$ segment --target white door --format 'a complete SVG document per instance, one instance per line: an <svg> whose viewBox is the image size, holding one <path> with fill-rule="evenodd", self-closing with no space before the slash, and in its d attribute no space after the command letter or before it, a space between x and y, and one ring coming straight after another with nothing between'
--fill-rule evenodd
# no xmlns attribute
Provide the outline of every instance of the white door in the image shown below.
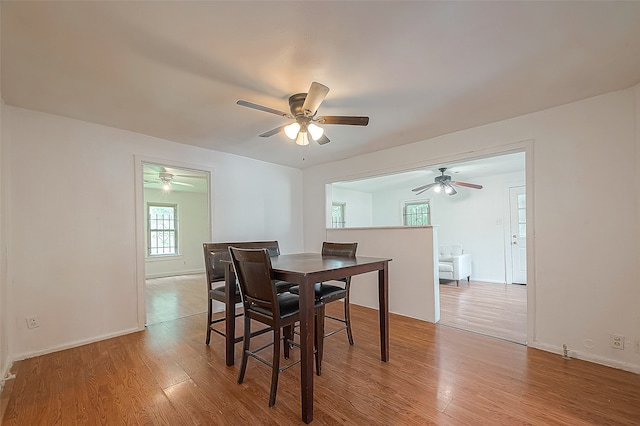
<svg viewBox="0 0 640 426"><path fill-rule="evenodd" d="M524 186L510 187L510 227L511 255L512 283L526 284L527 280L526 273L526 195Z"/></svg>

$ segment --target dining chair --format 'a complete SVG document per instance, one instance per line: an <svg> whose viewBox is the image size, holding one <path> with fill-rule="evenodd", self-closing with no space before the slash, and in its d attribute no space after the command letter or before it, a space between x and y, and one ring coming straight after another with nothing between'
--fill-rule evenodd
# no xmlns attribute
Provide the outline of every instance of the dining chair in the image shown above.
<svg viewBox="0 0 640 426"><path fill-rule="evenodd" d="M350 306L349 301L351 276L336 280L344 283L344 286L322 283L318 283L314 285L315 295L315 301L321 303L321 308L317 310L318 314L316 321L316 329L320 331L320 338L317 339L317 353L316 366L317 374L321 375L321 364L323 356L323 341L325 337L328 337L341 331L346 330L348 341L350 345L354 344L352 333L350 315ZM354 258L356 255L357 243L345 243L323 242L322 249L322 256L328 256ZM335 317L325 314L325 304L344 299L344 318ZM324 318L328 318L342 323L345 325L324 335ZM299 294L299 290L298 286L294 286L288 290L294 294Z"/></svg>
<svg viewBox="0 0 640 426"><path fill-rule="evenodd" d="M290 363L284 367L280 367L280 344L283 340L285 360L289 358L291 346L299 346L293 339L293 325L299 321L299 296L288 292L277 292L270 257L266 249L245 249L233 247L228 247L238 280L244 312L244 337L241 366L238 377L238 384L243 383L249 356L256 359L272 368L272 372L269 404L270 408L275 404L277 391L279 373L297 364L300 360ZM250 351L251 329L251 320L266 324L273 332L273 342ZM257 354L270 346L274 347L271 362ZM316 303L316 310L320 307L322 303Z"/></svg>
<svg viewBox="0 0 640 426"><path fill-rule="evenodd" d="M228 247L232 246L246 248L264 248L268 250L269 256L277 256L280 254L278 241L256 241L254 242L231 242L203 243L208 299L208 307L206 339L205 343L209 345L212 331L224 337L226 333L214 327L214 325L225 321L225 316L213 320L213 300L225 303L225 262L231 262ZM239 290L236 282L234 295L232 298L234 305L241 302ZM279 287L278 291L286 291L292 284L283 282ZM235 338L235 343L241 342L243 336ZM241 316L243 313L237 313L235 317Z"/></svg>

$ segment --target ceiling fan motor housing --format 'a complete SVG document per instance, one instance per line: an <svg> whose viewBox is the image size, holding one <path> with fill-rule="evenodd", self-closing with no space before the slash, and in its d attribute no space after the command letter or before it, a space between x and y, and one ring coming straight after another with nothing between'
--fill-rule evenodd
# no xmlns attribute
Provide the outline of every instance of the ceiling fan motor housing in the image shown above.
<svg viewBox="0 0 640 426"><path fill-rule="evenodd" d="M294 117L302 116L306 116L312 112L307 112L307 114L303 110L303 106L306 99L307 93L298 93L290 96L289 100L289 104L291 113Z"/></svg>
<svg viewBox="0 0 640 426"><path fill-rule="evenodd" d="M164 172L160 172L159 175L160 180L163 182L168 182L172 180L173 176L171 173Z"/></svg>

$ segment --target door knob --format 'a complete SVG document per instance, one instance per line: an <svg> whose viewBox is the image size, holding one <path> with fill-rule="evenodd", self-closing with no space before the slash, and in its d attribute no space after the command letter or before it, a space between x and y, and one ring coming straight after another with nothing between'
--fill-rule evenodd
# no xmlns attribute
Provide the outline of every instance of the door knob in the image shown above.
<svg viewBox="0 0 640 426"><path fill-rule="evenodd" d="M511 237L516 238L517 238L517 234L516 236L515 234Z"/></svg>
<svg viewBox="0 0 640 426"><path fill-rule="evenodd" d="M517 245L517 242L515 241L511 244L516 245Z"/></svg>

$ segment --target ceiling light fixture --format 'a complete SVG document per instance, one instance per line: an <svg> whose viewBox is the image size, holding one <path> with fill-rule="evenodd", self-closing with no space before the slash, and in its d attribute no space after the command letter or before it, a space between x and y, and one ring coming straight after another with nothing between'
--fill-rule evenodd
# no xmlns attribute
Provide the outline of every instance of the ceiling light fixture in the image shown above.
<svg viewBox="0 0 640 426"><path fill-rule="evenodd" d="M292 123L292 124L285 126L284 131L287 137L291 139L291 140L295 140L297 136L300 129L300 125L296 122Z"/></svg>
<svg viewBox="0 0 640 426"><path fill-rule="evenodd" d="M301 145L301 146L308 145L309 143L308 135L306 130L304 131L303 132L302 130L298 132L296 139L296 144Z"/></svg>
<svg viewBox="0 0 640 426"><path fill-rule="evenodd" d="M316 141L322 137L324 133L324 129L316 124L311 122L306 117L299 117L297 121L284 127L284 131L287 137L296 141L296 144L301 145L309 145L309 137L315 141Z"/></svg>
<svg viewBox="0 0 640 426"><path fill-rule="evenodd" d="M310 134L313 140L316 141L320 139L323 135L325 130L321 127L311 122L308 126L308 131Z"/></svg>

